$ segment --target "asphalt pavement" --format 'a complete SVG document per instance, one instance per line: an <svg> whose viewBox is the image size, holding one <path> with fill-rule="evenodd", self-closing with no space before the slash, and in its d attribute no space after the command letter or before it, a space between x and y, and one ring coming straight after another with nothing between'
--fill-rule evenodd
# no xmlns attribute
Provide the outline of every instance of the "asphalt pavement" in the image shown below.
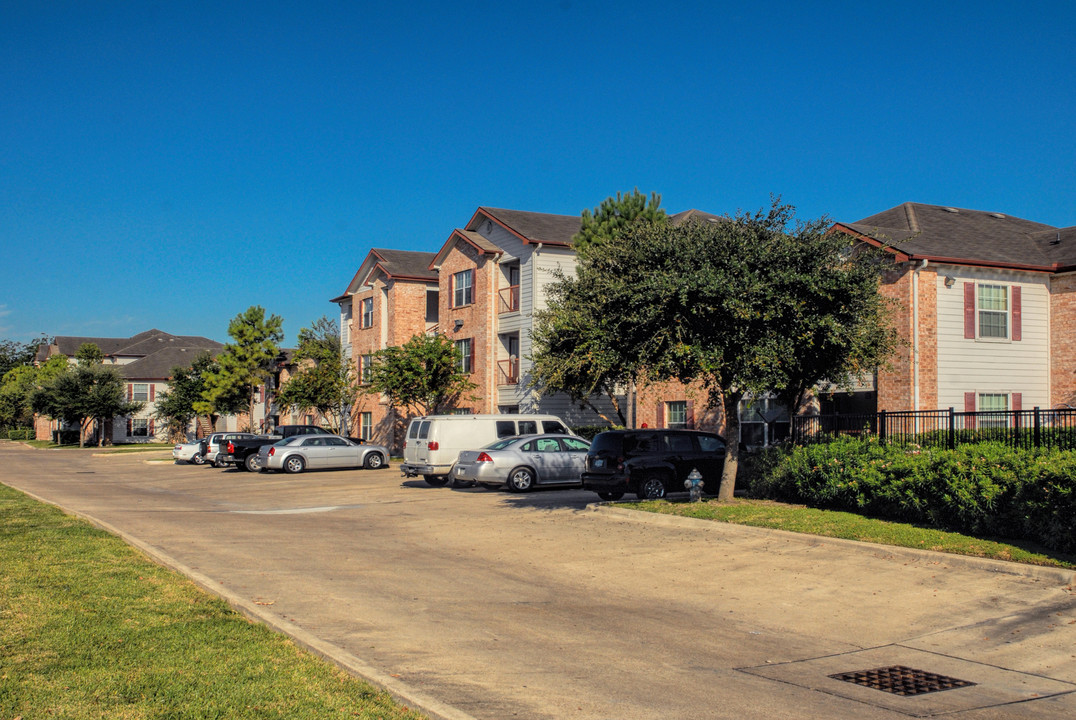
<svg viewBox="0 0 1076 720"><path fill-rule="evenodd" d="M673 718L887 718L949 716L965 719L1076 717L1076 596L1073 573L633 512L593 502L597 496L576 489L517 494L481 489L434 489L391 468L280 475L153 462L145 455L96 456L92 451L40 451L0 441L0 481L98 523L227 600L244 613L293 636L297 642L388 689L405 703L443 720L578 718L582 720ZM909 695L877 689L895 683Z"/></svg>

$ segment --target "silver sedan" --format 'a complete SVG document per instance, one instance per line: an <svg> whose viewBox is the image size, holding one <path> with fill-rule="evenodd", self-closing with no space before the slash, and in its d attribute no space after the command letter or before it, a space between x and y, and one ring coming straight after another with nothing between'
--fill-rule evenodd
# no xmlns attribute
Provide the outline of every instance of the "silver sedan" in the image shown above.
<svg viewBox="0 0 1076 720"><path fill-rule="evenodd" d="M461 452L452 472L454 480L476 482L490 489L505 486L516 492L524 492L538 485L580 485L586 455L590 446L586 440L572 436L547 434L504 438L481 449Z"/></svg>
<svg viewBox="0 0 1076 720"><path fill-rule="evenodd" d="M260 448L258 455L259 470L282 470L288 473L299 473L305 470L356 468L376 469L385 466L389 457L388 449L380 445L360 444L339 436L326 434L322 435L304 435L288 438Z"/></svg>
<svg viewBox="0 0 1076 720"><path fill-rule="evenodd" d="M206 444L204 438L193 442L181 443L175 445L172 452L173 458L175 462L185 462L197 465L201 465L205 463Z"/></svg>

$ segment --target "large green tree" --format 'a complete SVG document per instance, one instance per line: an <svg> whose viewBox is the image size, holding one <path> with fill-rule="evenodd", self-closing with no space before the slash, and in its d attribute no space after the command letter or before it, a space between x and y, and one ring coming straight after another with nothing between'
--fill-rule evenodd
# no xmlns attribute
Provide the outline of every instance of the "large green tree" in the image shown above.
<svg viewBox="0 0 1076 720"><path fill-rule="evenodd" d="M62 356L55 356L40 366L29 364L17 365L4 374L0 382L0 426L32 426L33 412L30 400L32 393L40 386L47 383L60 374L67 371L69 364L67 358Z"/></svg>
<svg viewBox="0 0 1076 720"><path fill-rule="evenodd" d="M207 351L198 354L189 367L178 366L171 368L168 389L157 394L155 402L155 417L166 424L170 437L177 441L185 437L189 424L200 414L195 405L203 401L202 395L206 386L205 374L215 367L211 354Z"/></svg>
<svg viewBox="0 0 1076 720"><path fill-rule="evenodd" d="M254 430L254 409L258 387L266 384L273 374L275 364L281 354L279 344L283 339L282 318L276 315L266 316L266 311L261 306L252 306L233 318L229 325L228 333L232 340L217 357L217 370L206 373L206 386L203 394L204 402L220 411L225 401L241 393L245 400L252 432Z"/></svg>
<svg viewBox="0 0 1076 720"><path fill-rule="evenodd" d="M667 218L665 211L660 208L661 196L653 192L648 198L636 188L630 193L617 193L616 197L609 197L592 211L586 209L582 210L580 231L572 238L573 247L583 256L593 247L602 244L616 237L622 232L641 222L645 223L664 224Z"/></svg>
<svg viewBox="0 0 1076 720"><path fill-rule="evenodd" d="M372 366L366 384L360 386L365 392L385 394L393 407L412 411L421 415L433 414L453 406L476 386L461 368L462 356L450 338L440 334L428 335L420 334L414 336L401 346L393 346L380 350L372 356Z"/></svg>
<svg viewBox="0 0 1076 720"><path fill-rule="evenodd" d="M343 356L339 331L336 323L326 317L322 317L306 328L300 329L295 359L299 367L277 394L277 401L281 406L298 410L310 408L314 409L330 420L341 435L348 435L350 411L355 399L357 391L351 366Z"/></svg>
<svg viewBox="0 0 1076 720"><path fill-rule="evenodd" d="M80 447L84 445L87 433L94 420L103 420L138 412L145 405L140 402L130 402L126 401L125 382L115 367L90 364L72 366L34 391L30 397L33 410L55 420L60 420L80 427ZM103 433L98 442L104 443Z"/></svg>
<svg viewBox="0 0 1076 720"><path fill-rule="evenodd" d="M618 242L595 245L582 258L574 278L567 278L565 299L587 299L588 306L565 308L599 320L606 340L622 360L647 379L702 383L713 406L723 410L728 448L719 497L732 499L739 460L739 402L745 395L775 392L794 408L807 392L823 379L842 385L854 372L878 366L896 344L896 335L887 322L887 305L877 291L879 267L867 254L850 254L849 239L823 231L828 221L795 222L794 208L775 200L769 209L716 222L690 222L680 226L646 223L633 225L618 235Z"/></svg>

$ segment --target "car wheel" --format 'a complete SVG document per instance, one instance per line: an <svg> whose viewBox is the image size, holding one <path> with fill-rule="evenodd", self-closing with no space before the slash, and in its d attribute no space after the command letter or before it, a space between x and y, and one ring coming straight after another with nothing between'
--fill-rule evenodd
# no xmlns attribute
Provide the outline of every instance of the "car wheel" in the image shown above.
<svg viewBox="0 0 1076 720"><path fill-rule="evenodd" d="M285 460L283 464L284 469L287 473L294 474L303 472L305 468L305 462L303 458L297 455L292 455Z"/></svg>
<svg viewBox="0 0 1076 720"><path fill-rule="evenodd" d="M525 492L531 490L534 485L534 475L533 471L525 467L520 467L511 471L508 478L508 488L514 492Z"/></svg>
<svg viewBox="0 0 1076 720"><path fill-rule="evenodd" d="M652 500L661 499L666 496L666 488L664 482L660 476L656 475L651 475L643 478L638 485L637 496L639 499Z"/></svg>
<svg viewBox="0 0 1076 720"><path fill-rule="evenodd" d="M610 501L614 501L618 500L622 498L625 492L619 491L608 491L606 492L597 492L598 496L603 500Z"/></svg>
<svg viewBox="0 0 1076 720"><path fill-rule="evenodd" d="M194 454L191 459L191 463L195 465L204 465L205 461L204 457L200 454Z"/></svg>
<svg viewBox="0 0 1076 720"><path fill-rule="evenodd" d="M261 470L257 453L249 454L243 463L243 465L247 471L254 472L258 472Z"/></svg>
<svg viewBox="0 0 1076 720"><path fill-rule="evenodd" d="M426 483L433 487L443 487L448 484L449 480L448 476L426 475L423 476Z"/></svg>
<svg viewBox="0 0 1076 720"><path fill-rule="evenodd" d="M384 457L379 452L374 452L367 455L364 461L364 468L373 470L381 468L385 463Z"/></svg>
<svg viewBox="0 0 1076 720"><path fill-rule="evenodd" d="M219 469L225 467L224 463L219 460L215 458L212 462L212 466Z"/></svg>

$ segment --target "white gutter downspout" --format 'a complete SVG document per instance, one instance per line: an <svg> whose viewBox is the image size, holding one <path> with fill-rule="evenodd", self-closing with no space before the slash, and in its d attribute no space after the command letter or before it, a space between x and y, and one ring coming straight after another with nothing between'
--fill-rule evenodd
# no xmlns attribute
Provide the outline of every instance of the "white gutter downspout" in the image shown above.
<svg viewBox="0 0 1076 720"><path fill-rule="evenodd" d="M920 407L920 354L918 300L919 288L919 272L929 264L929 259L923 259L921 264L913 269L912 284L912 300L913 326L912 330L913 340L913 410L918 411Z"/></svg>

